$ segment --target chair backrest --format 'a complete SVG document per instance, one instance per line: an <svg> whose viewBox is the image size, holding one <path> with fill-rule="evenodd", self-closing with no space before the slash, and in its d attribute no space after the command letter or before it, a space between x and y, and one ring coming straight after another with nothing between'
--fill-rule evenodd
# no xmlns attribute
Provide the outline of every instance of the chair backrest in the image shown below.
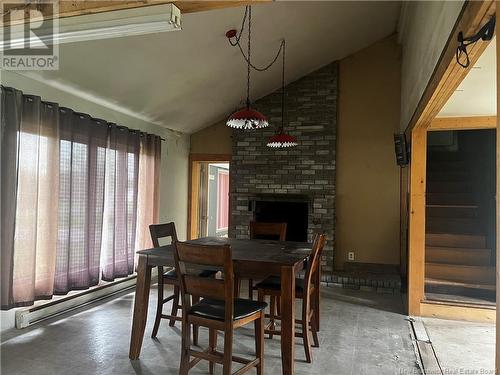
<svg viewBox="0 0 500 375"><path fill-rule="evenodd" d="M183 312L185 317L191 305L191 295L203 298L221 300L225 300L226 321L232 321L233 317L234 287L234 279L232 257L232 252L229 245L205 245L191 244L183 242L174 242L174 250L175 264L180 282ZM208 278L199 276L199 270L209 268L223 271L224 275L224 279Z"/></svg>
<svg viewBox="0 0 500 375"><path fill-rule="evenodd" d="M250 238L253 239L270 239L270 238L281 241L285 241L286 237L287 223L271 223L251 221L250 224Z"/></svg>
<svg viewBox="0 0 500 375"><path fill-rule="evenodd" d="M154 247L160 247L159 240L162 238L171 237L172 244L178 241L174 222L169 223L161 224L151 224L149 227L150 232L152 241Z"/></svg>
<svg viewBox="0 0 500 375"><path fill-rule="evenodd" d="M311 285L311 283L320 281L320 270L321 266L320 264L322 251L326 242L326 238L325 234L316 234L310 256L307 265L304 282L305 291L308 291ZM317 284L316 287L320 287Z"/></svg>

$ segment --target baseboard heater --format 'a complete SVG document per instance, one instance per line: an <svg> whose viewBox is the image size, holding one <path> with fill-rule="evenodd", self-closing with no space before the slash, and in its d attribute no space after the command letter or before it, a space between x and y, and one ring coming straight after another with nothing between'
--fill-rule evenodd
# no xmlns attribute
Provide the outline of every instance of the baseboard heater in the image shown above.
<svg viewBox="0 0 500 375"><path fill-rule="evenodd" d="M100 286L69 296L37 306L18 310L15 314L15 324L17 329L22 329L48 318L76 309L103 299L111 297L128 289L132 290L136 284L136 275L105 285Z"/></svg>

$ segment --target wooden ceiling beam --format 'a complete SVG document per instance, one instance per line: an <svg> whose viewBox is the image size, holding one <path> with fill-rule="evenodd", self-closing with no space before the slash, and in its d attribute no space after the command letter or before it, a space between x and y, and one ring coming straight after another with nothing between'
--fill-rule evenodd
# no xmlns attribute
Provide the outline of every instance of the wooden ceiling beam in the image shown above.
<svg viewBox="0 0 500 375"><path fill-rule="evenodd" d="M26 1L23 3L5 5L3 20L3 25L16 24L25 22L25 18L21 12L12 12L15 10L22 10L25 12L32 10L38 10L47 18L57 17L61 18L120 10L172 3L177 6L183 14L233 7L238 7L247 5L267 3L274 0L261 0L239 1L225 0L227 1L167 1L163 0L117 1L75 1L57 0L59 8L57 14L52 14L52 7L46 4L33 1Z"/></svg>
<svg viewBox="0 0 500 375"><path fill-rule="evenodd" d="M453 130L463 130L486 129L492 129L496 128L496 124L497 120L496 116L473 116L469 117L444 117L436 118L432 121L428 130L432 131Z"/></svg>

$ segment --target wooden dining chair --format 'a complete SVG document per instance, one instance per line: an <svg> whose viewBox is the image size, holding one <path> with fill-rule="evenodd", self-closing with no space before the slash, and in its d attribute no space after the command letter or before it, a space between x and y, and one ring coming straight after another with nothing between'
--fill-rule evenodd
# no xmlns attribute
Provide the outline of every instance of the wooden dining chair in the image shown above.
<svg viewBox="0 0 500 375"><path fill-rule="evenodd" d="M156 338L161 319L169 319L169 326L173 327L176 321L182 321L182 317L177 315L181 307L179 303L180 287L176 270L175 267L165 272L162 266L158 266L158 298L156 316L151 338ZM149 226L153 247L159 247L160 245L159 240L165 238L170 238L171 242L174 243L178 240L174 222L162 224L154 224ZM172 285L174 289L173 294L164 299L164 285ZM163 314L163 305L170 301L172 301L171 314ZM208 271L202 271L200 276L205 277L213 277L216 272ZM198 339L198 332L195 328L193 332L193 341L196 346ZM197 301L197 297L193 298Z"/></svg>
<svg viewBox="0 0 500 375"><path fill-rule="evenodd" d="M320 278L321 267L320 262L321 256L326 240L325 234L316 235L311 252L307 262L305 277L296 279L296 298L302 299L302 314L301 318L298 322L301 326L301 331L296 334L297 337L302 337L305 351L306 359L308 363L312 363L312 357L311 346L309 336L312 332L313 342L315 347L319 347L318 330L319 332L319 298ZM270 296L271 301L276 300L271 304L270 315L269 313L270 322L265 331L272 338L273 334L281 334L275 328L275 320L279 320L281 316L275 314L273 308L281 294L281 287L280 278L272 275L256 285L258 292L258 300L263 302L266 296Z"/></svg>
<svg viewBox="0 0 500 375"><path fill-rule="evenodd" d="M287 223L271 223L251 221L249 226L250 232L250 239L266 239L284 241L286 240ZM249 294L249 298L253 300L253 293L255 289L254 281L250 276L248 280ZM236 283L238 290L237 296L239 294L239 290L241 282L241 276L237 279Z"/></svg>
<svg viewBox="0 0 500 375"><path fill-rule="evenodd" d="M264 310L268 304L261 302L234 298L234 279L231 249L229 245L200 245L177 242L174 245L175 264L179 274L182 302L183 315L182 326L182 340L180 374L187 374L192 367L202 360L209 360L209 374L213 374L214 364L223 364L223 375L231 375L232 361L244 364L235 374L241 374L255 367L258 375L263 375L264 335ZM245 325L254 321L255 331L255 338L256 358L252 360L232 355L233 335L234 329ZM203 326L209 328L209 346L205 351L191 350L190 337L191 326ZM224 279L202 278L195 272L189 270L199 266L206 267L212 267L223 271ZM217 351L217 331L224 331L224 347L223 352ZM199 296L203 298L200 302L191 305L191 295Z"/></svg>

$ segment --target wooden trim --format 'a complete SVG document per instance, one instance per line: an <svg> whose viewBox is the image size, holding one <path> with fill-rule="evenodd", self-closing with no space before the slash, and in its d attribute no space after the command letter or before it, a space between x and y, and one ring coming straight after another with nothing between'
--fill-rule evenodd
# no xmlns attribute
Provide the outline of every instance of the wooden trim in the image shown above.
<svg viewBox="0 0 500 375"><path fill-rule="evenodd" d="M497 320L500 320L500 130L500 116L498 116L498 109L500 105L500 39L497 35L496 42L496 50L497 58L496 62L497 66L497 73L496 77L497 81L497 120L496 143L496 314ZM500 325L496 325L496 371L499 372L500 368ZM499 19L500 11L500 1L498 1L499 5L497 13L497 20Z"/></svg>
<svg viewBox="0 0 500 375"><path fill-rule="evenodd" d="M436 116L486 48L489 42L482 40L469 47L470 68L465 69L456 62L455 55L457 44L457 35L461 31L466 35L475 34L496 12L496 3L492 0L467 2L451 34L435 69L413 116L406 130L406 134L412 138L411 151L409 213L408 258L408 307L410 315L420 315L424 296L425 270L425 196L426 174L427 131Z"/></svg>
<svg viewBox="0 0 500 375"><path fill-rule="evenodd" d="M497 120L496 116L474 116L472 117L444 117L436 118L431 122L428 130L432 131L451 130L464 130L487 129L493 129L497 127Z"/></svg>
<svg viewBox="0 0 500 375"><path fill-rule="evenodd" d="M231 162L232 156L229 154L189 154L189 165L188 196L188 211L187 234L187 239L194 239L198 237L197 228L199 208L198 195L199 195L200 171L200 162ZM231 212L231 195L229 198L229 212ZM229 229L231 226L231 215L229 215ZM231 175L230 180L229 194L231 194Z"/></svg>
<svg viewBox="0 0 500 375"><path fill-rule="evenodd" d="M268 3L273 0L259 0L235 1L231 0L221 1L180 1L158 0L124 1L75 1L59 0L58 3L59 10L56 14L52 14L52 7L36 2L27 6L24 3L12 4L7 5L5 10L21 8L25 11L32 10L38 10L44 15L44 19L48 19L56 17L62 18L100 13L112 11L130 9L171 3L178 7L182 14L213 10L231 7L238 7L252 4L257 5L263 3ZM25 19L21 13L3 16L4 25L24 23Z"/></svg>
<svg viewBox="0 0 500 375"><path fill-rule="evenodd" d="M419 103L406 129L406 133L409 135L412 129L421 127L428 128L430 124L477 61L490 42L481 40L468 47L470 62L469 68L465 69L456 62L455 55L458 43L457 38L459 32L461 31L467 36L475 34L491 17L495 15L496 5L494 0L488 0L484 1L467 1L457 22L427 86Z"/></svg>
<svg viewBox="0 0 500 375"><path fill-rule="evenodd" d="M425 215L426 171L427 137L427 132L425 128L418 128L413 130L411 146L412 148L412 156L410 168L410 185L409 220L408 285L408 307L410 315L420 315L420 302L424 299L425 265Z"/></svg>
<svg viewBox="0 0 500 375"><path fill-rule="evenodd" d="M421 316L444 319L457 320L476 322L481 322L496 323L496 311L492 309L473 307L458 306L452 305L438 304L430 302L422 302L420 305Z"/></svg>

